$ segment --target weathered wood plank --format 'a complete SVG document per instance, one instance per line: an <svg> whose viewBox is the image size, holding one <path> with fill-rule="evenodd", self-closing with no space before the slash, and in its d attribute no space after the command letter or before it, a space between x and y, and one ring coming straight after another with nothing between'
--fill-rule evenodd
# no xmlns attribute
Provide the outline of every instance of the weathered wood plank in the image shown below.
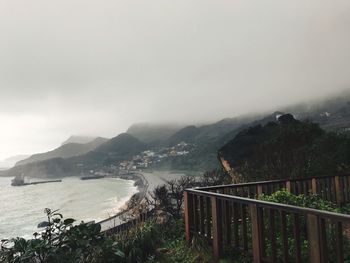
<svg viewBox="0 0 350 263"><path fill-rule="evenodd" d="M211 198L212 218L213 232L213 256L214 260L218 261L220 259L222 250L222 246L221 242L222 238L221 227L220 223L221 215L220 206L218 202L218 199L214 196L212 197Z"/></svg>
<svg viewBox="0 0 350 263"><path fill-rule="evenodd" d="M294 214L293 217L293 230L295 242L295 258L297 263L301 263L301 244L300 231L301 231L300 227L299 216L298 214Z"/></svg>
<svg viewBox="0 0 350 263"><path fill-rule="evenodd" d="M313 215L308 215L307 218L307 225L309 248L310 263L321 263L320 244L319 224L319 220L317 216Z"/></svg>
<svg viewBox="0 0 350 263"><path fill-rule="evenodd" d="M259 206L252 204L250 206L249 204L251 220L252 224L252 243L253 257L254 263L261 263L262 261L261 248L261 243L260 238L261 240L260 233L260 229L259 231L260 226L258 216L259 218L258 207Z"/></svg>
<svg viewBox="0 0 350 263"><path fill-rule="evenodd" d="M280 212L281 220L281 232L282 248L282 252L283 262L287 263L289 261L289 257L288 250L289 252L287 228L287 223L286 212L282 211Z"/></svg>
<svg viewBox="0 0 350 263"><path fill-rule="evenodd" d="M188 193L186 190L184 193L184 210L185 224L186 238L187 242L190 242L191 238L191 227L193 223L193 195Z"/></svg>

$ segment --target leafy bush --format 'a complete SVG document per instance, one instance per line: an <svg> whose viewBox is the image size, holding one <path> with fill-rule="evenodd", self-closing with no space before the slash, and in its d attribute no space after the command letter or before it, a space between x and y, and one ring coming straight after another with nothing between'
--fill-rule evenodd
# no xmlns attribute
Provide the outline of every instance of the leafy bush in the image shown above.
<svg viewBox="0 0 350 263"><path fill-rule="evenodd" d="M101 228L100 224L88 223L81 223L74 226L74 219L64 219L61 214L46 208L45 210L47 217L46 227L43 233L35 233L33 239L27 240L20 238L15 238L1 241L0 252L0 262L13 263L18 262L39 263L71 263L82 262L101 263L105 262L126 263L157 262L180 262L177 260L181 258L186 262L194 262L202 252L192 252L197 250L189 248L185 240L184 229L184 222L181 220L173 220L163 225L157 224L155 219L151 219L144 223L135 226L129 230L113 236L109 236L100 232ZM156 251L160 248L165 248L170 254L163 254Z"/></svg>
<svg viewBox="0 0 350 263"><path fill-rule="evenodd" d="M281 190L269 195L260 195L258 199L266 201L304 207L338 213L349 213L350 209L350 204L340 207L329 201L323 199L316 195L311 195L307 196L302 194L300 195L295 195L285 190ZM336 262L336 232L335 225L330 222L326 222L326 235L329 258L328 262ZM300 229L301 250L302 262L308 261L309 253L309 243L307 237L306 228L307 226L306 217L301 216L299 219ZM286 223L288 239L289 254L290 256L295 255L295 241L293 233L293 220L292 215L288 214L286 216ZM277 218L276 223L276 229L270 229L268 225L268 215L266 212L265 224L265 230L270 231L275 231L277 247L281 248L282 241L279 230L280 224L280 218ZM348 237L344 236L343 244L344 248L344 260L350 260L350 241ZM271 243L269 239L265 239L267 255L271 253ZM279 248L276 253L279 258L282 256L282 252Z"/></svg>
<svg viewBox="0 0 350 263"><path fill-rule="evenodd" d="M225 178L225 174L215 171L210 173L206 173L200 180L196 181L194 177L184 177L178 180L169 181L166 185L160 186L154 190L152 205L158 209L162 209L171 214L175 220L170 221L169 224L161 225L156 224L155 220L150 220L116 236L110 237L100 232L101 228L100 224L90 223L86 223L74 224L76 220L69 218L64 220L62 215L56 211L44 209L47 216L46 229L41 233L34 233L34 238L29 240L21 238L14 238L7 240L2 240L0 244L0 262L91 262L144 262L155 254L156 249L162 246L166 246L174 252L180 254L186 250L188 258L195 257L186 246L184 234L184 225L181 219L182 218L184 198L183 197L184 189L205 184L221 184Z"/></svg>
<svg viewBox="0 0 350 263"><path fill-rule="evenodd" d="M199 236L195 236L192 241L190 247L185 239L185 234L184 223L182 219L172 221L171 224L163 225L158 225L159 230L161 234L160 236L162 241L159 245L159 247L156 251L155 254L149 257L147 263L154 263L156 262L169 263L181 262L186 263L199 262L206 263L213 262L210 248L206 240Z"/></svg>
<svg viewBox="0 0 350 263"><path fill-rule="evenodd" d="M231 177L229 176L221 170L214 170L212 171L203 173L202 176L196 178L193 176L184 176L179 179L170 181L165 184L156 187L151 194L152 199L148 200L149 205L158 209L163 210L172 215L174 218L179 219L183 217L184 195L184 191L189 188L204 186L208 187L209 186L227 184L231 182Z"/></svg>
<svg viewBox="0 0 350 263"><path fill-rule="evenodd" d="M185 189L190 188L196 185L194 177L188 176L184 176L177 180L172 180L161 186L157 186L151 194L152 198L148 200L149 204L157 209L163 210L169 213L174 217L178 219L182 218L183 207L184 203L184 193Z"/></svg>
<svg viewBox="0 0 350 263"><path fill-rule="evenodd" d="M154 220L150 220L145 223L135 227L128 231L122 233L114 237L114 239L119 241L118 246L125 254L125 262L145 262L150 255L154 254L154 252L161 242L161 232L159 226L157 226Z"/></svg>
<svg viewBox="0 0 350 263"><path fill-rule="evenodd" d="M264 194L260 196L259 195L259 199L266 201L285 204L291 205L311 208L321 210L336 212L340 212L340 208L338 207L333 203L329 201L323 199L316 195L314 195L306 196L302 194L300 195L295 195L285 190L279 190L281 191L277 191L270 195L266 195Z"/></svg>
<svg viewBox="0 0 350 263"><path fill-rule="evenodd" d="M73 225L75 220L70 218L64 220L62 215L49 209L45 209L48 221L47 226L44 232L40 234L34 232L34 239L26 240L22 238L15 238L1 241L0 252L0 262L48 262L52 263L65 262L92 262L96 263L109 262L123 262L124 254L119 248L119 244L111 239L107 238L104 234L100 232L101 228L100 224L88 223L81 223L77 225Z"/></svg>

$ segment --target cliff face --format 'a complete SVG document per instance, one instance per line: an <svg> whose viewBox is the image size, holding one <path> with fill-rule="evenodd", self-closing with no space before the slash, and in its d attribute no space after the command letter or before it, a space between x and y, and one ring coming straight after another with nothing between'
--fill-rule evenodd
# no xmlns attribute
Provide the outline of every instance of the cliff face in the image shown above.
<svg viewBox="0 0 350 263"><path fill-rule="evenodd" d="M219 155L219 159L222 166L225 172L230 172L232 169L228 161L224 159L224 157Z"/></svg>
<svg viewBox="0 0 350 263"><path fill-rule="evenodd" d="M231 177L231 183L236 184L245 182L245 180L244 176L234 169L234 167L231 167L230 163L219 153L218 158L223 170Z"/></svg>

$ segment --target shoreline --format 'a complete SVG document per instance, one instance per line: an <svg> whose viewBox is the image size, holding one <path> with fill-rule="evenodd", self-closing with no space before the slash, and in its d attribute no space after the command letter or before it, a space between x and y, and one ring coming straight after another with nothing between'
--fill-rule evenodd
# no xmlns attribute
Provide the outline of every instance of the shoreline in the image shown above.
<svg viewBox="0 0 350 263"><path fill-rule="evenodd" d="M101 224L101 231L106 231L119 225L126 222L121 218L132 210L135 206L139 205L145 199L149 192L153 191L157 186L164 184L169 181L180 178L186 174L170 171L153 171L151 172L134 172L134 173L119 177L118 178L130 180L134 180L135 184L137 187L138 193L133 194L127 202L121 207L121 211L114 215L106 219L102 220L96 223ZM128 207L134 200L135 196L137 196L136 204L132 207ZM140 179L143 182L140 185ZM134 178L130 178L131 175Z"/></svg>
<svg viewBox="0 0 350 263"><path fill-rule="evenodd" d="M122 211L120 211L114 215L98 222L96 223L102 224L122 216L123 215L128 212L133 208L131 206L129 209L129 205L135 197L137 200L137 204L141 203L144 199L148 191L148 182L143 176L141 173L134 173L132 174L128 174L128 176L132 176L135 178L126 178L126 176L111 176L112 178L116 178L124 180L130 180L134 182L134 186L138 187L137 188L137 193L132 194L128 200L118 209ZM140 181L142 181L141 185Z"/></svg>
<svg viewBox="0 0 350 263"><path fill-rule="evenodd" d="M6 178L0 177L0 187L4 194L4 204L1 208L0 227L0 238L23 237L30 239L33 233L39 231L36 225L46 219L43 213L44 208L48 207L54 210L58 209L63 214L65 218L75 218L77 223L83 221L85 222L100 221L117 214L122 206L130 199L132 195L139 192L138 188L134 185L135 181L116 178L107 178L103 180L82 181L76 176L72 177L65 177L61 183L57 183L37 185L29 185L25 187L11 187L11 177ZM12 205L12 202L16 202L16 206Z"/></svg>

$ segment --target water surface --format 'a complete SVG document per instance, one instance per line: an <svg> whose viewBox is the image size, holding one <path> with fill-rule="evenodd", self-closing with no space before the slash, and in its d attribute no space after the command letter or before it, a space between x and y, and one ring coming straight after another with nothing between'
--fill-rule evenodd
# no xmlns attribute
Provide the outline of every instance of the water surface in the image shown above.
<svg viewBox="0 0 350 263"><path fill-rule="evenodd" d="M105 219L114 214L116 214L125 203L137 190L133 181L124 180L115 178L106 178L94 180L81 180L75 177L69 178L64 178L61 183L53 183L15 187L11 186L11 178L0 178L0 239L9 237L22 236L28 238L37 230L36 225L45 220L45 215L43 212L45 208L59 209L65 218L70 217L74 218L80 221L99 221Z"/></svg>

